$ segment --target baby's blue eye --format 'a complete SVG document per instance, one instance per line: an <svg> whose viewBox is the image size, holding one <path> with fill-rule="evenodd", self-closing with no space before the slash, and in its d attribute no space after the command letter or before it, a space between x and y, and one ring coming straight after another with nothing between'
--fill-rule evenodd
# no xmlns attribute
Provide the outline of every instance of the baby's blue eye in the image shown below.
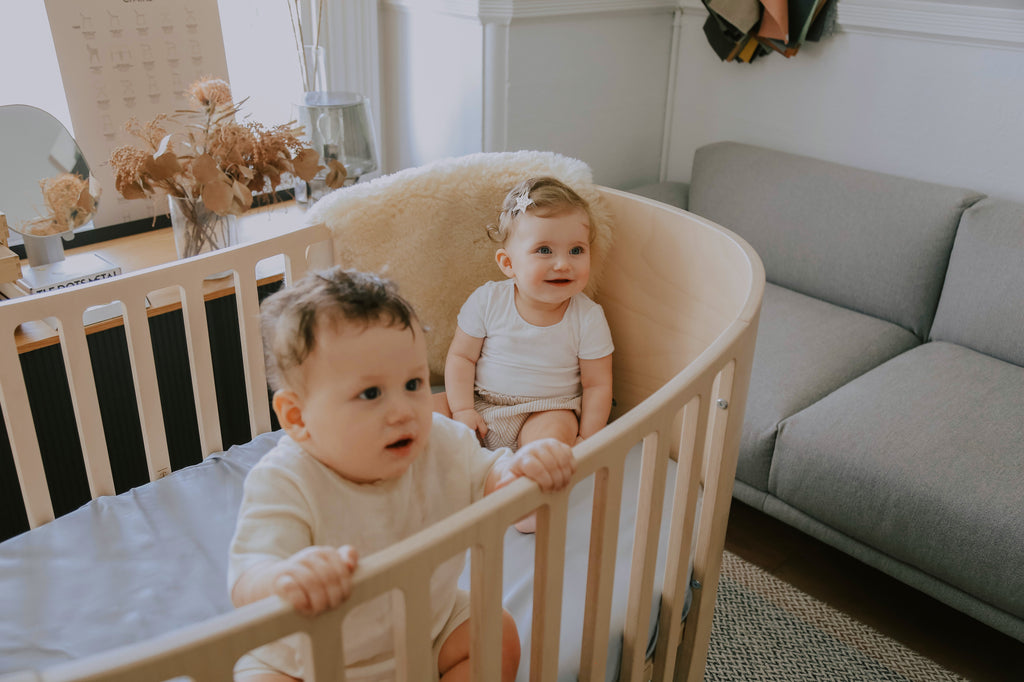
<svg viewBox="0 0 1024 682"><path fill-rule="evenodd" d="M379 387L371 387L366 389L359 394L359 398L365 400L373 400L381 396L381 391Z"/></svg>
<svg viewBox="0 0 1024 682"><path fill-rule="evenodd" d="M408 381L405 386L407 391L416 391L420 389L423 384L423 380L420 378L415 378Z"/></svg>
<svg viewBox="0 0 1024 682"><path fill-rule="evenodd" d="M542 246L537 249L537 252L541 254L548 255L552 253L552 251L550 247L546 246Z"/></svg>
<svg viewBox="0 0 1024 682"><path fill-rule="evenodd" d="M580 246L576 246L571 249L570 252L571 255L582 255L585 251L584 247Z"/></svg>

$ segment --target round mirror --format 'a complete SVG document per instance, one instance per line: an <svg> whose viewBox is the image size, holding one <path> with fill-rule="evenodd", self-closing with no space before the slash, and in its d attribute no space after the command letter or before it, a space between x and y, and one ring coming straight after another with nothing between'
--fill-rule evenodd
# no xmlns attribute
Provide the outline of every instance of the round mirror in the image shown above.
<svg viewBox="0 0 1024 682"><path fill-rule="evenodd" d="M22 225L46 213L40 182L63 173L73 173L88 182L90 175L90 169L77 143L62 123L45 111L28 105L16 104L0 106L0 200L0 210L6 214L8 225L12 229L9 240L10 245L23 243L22 236L16 232ZM89 222L75 230L91 229L93 223Z"/></svg>

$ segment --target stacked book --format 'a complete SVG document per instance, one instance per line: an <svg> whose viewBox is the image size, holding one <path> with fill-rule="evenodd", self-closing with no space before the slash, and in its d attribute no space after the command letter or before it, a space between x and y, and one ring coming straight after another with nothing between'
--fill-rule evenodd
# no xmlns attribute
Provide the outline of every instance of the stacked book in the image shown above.
<svg viewBox="0 0 1024 682"><path fill-rule="evenodd" d="M29 294L51 291L115 276L122 273L122 267L113 264L94 253L82 253L66 256L63 260L39 266L25 268L17 284Z"/></svg>

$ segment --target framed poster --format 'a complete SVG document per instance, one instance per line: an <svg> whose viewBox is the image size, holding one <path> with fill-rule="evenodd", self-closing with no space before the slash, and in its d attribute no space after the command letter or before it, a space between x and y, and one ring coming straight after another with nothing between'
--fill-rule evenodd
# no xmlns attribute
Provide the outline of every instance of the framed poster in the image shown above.
<svg viewBox="0 0 1024 682"><path fill-rule="evenodd" d="M102 190L94 225L99 228L168 212L166 203L156 204L150 199L125 200L117 194L109 159L112 151L120 145L139 142L124 131L124 123L132 116L144 123L159 114L191 107L186 94L190 85L201 77L208 76L229 80L217 0L44 0L77 142Z"/></svg>

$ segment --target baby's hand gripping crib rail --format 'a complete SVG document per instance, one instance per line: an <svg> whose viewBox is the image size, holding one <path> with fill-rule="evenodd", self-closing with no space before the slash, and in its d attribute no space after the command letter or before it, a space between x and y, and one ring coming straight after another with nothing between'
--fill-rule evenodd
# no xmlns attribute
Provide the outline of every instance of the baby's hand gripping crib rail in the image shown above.
<svg viewBox="0 0 1024 682"><path fill-rule="evenodd" d="M623 631L620 680L702 678L764 280L761 262L745 242L723 229L691 214L622 192L600 188L615 227L615 246L607 259L597 299L604 308L614 337L614 421L575 448L579 468L569 489L546 495L528 481L519 481L397 545L361 560L351 597L340 608L308 620L274 597L144 641L4 680L165 680L184 675L200 682L228 680L237 657L258 646L296 632L308 634L316 680L343 679L338 634L343 617L357 605L389 591L405 620L396 624L395 641L400 680L432 679L428 583L433 567L459 553L470 551L473 675L476 680L499 680L504 540L509 524L538 509L528 679L555 680L559 673L559 632L566 618L581 621L578 658L580 680L605 680L617 543L626 456L642 442L637 510ZM57 317L92 497L114 494L84 328L79 322L86 307L121 300L151 480L165 475L170 468L146 315L146 293L169 286L180 286L203 450L207 455L221 449L202 290L204 275L234 269L251 430L256 435L271 430L258 319L256 263L272 255L286 253L287 279L300 276L308 266L306 249L331 237L322 224L270 239L68 290L0 304L0 396L28 517L33 527L52 520L53 511L14 340L19 322ZM570 490L584 480L593 484L584 614L561 613L563 585L582 576L564 576ZM671 503L663 572L656 572L663 504ZM684 601L691 585L694 600L683 620ZM310 248L321 266L324 249ZM653 657L647 655L649 638L654 637Z"/></svg>

